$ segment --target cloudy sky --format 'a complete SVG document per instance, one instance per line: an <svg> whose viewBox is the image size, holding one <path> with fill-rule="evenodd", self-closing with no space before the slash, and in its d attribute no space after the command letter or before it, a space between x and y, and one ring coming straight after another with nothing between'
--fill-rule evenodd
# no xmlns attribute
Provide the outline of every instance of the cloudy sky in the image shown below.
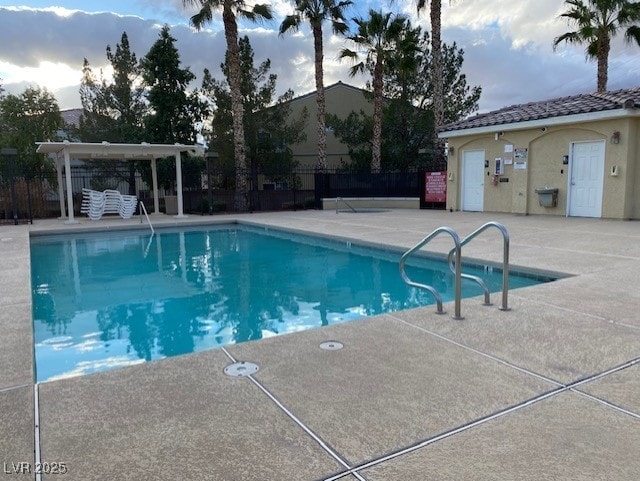
<svg viewBox="0 0 640 481"><path fill-rule="evenodd" d="M119 42L122 32L127 32L133 51L142 58L156 39L162 24L169 24L183 62L199 77L205 67L220 77L219 66L224 57L225 43L221 20L216 19L199 33L189 27L189 18L195 12L184 8L182 0L61 0L55 3L48 0L29 1L24 4L0 0L0 77L7 91L19 94L26 86L36 84L46 87L55 94L62 109L80 107L78 92L83 59L87 58L94 69L106 66L105 47ZM451 0L442 0L443 41L450 43L454 41L465 50L464 70L470 85L481 85L483 90L479 109L483 112L518 103L594 91L596 86L596 64L585 60L583 47L562 47L553 52L553 38L570 29L564 20L557 18L564 8L562 0ZM275 21L259 25L240 23L241 34L249 36L255 52L256 63L268 58L272 60L272 72L278 73L278 90L293 89L297 96L314 90L312 37L306 27L296 35L277 36L278 24L292 8L287 0L271 0ZM640 85L640 48L628 46L619 38L614 41L609 66L609 90ZM338 80L360 86L366 81L366 76L348 77L348 64L337 60L337 52L345 45L344 40L325 34L325 86ZM416 17L414 0L397 0L391 4L386 0L355 0L356 6L347 13L351 17L366 14L368 8L383 9L410 14L414 22L430 30L427 11Z"/></svg>

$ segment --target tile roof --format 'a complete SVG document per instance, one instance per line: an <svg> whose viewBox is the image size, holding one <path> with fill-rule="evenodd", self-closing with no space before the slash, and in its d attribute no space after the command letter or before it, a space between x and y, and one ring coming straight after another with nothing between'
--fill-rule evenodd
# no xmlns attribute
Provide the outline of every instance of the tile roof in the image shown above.
<svg viewBox="0 0 640 481"><path fill-rule="evenodd" d="M552 99L524 104L514 105L490 112L473 116L463 120L442 126L438 131L443 132L457 131L474 128L493 126L579 114L627 108L640 108L640 86L629 89L623 89L614 91L590 93Z"/></svg>
<svg viewBox="0 0 640 481"><path fill-rule="evenodd" d="M78 108L73 109L61 110L60 113L63 120L64 124L68 126L79 127L80 116L82 115L84 109Z"/></svg>

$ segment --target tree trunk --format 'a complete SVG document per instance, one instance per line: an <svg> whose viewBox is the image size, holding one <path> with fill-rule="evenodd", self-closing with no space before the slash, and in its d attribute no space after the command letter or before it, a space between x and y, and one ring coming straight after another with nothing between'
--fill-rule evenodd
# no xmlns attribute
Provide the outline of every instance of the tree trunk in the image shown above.
<svg viewBox="0 0 640 481"><path fill-rule="evenodd" d="M597 56L597 92L603 92L607 90L608 74L608 59L610 48L610 38L607 32L601 32L601 36Z"/></svg>
<svg viewBox="0 0 640 481"><path fill-rule="evenodd" d="M433 94L434 126L434 133L433 144L436 151L436 159L439 159L442 149L442 143L437 136L437 129L443 124L444 118L443 77L441 38L441 0L431 0L430 11L430 17L432 32L431 53L432 57L431 74L434 89Z"/></svg>
<svg viewBox="0 0 640 481"><path fill-rule="evenodd" d="M244 113L241 90L240 59L237 24L236 19L231 7L231 2L225 1L223 9L223 19L228 56L229 68L229 79L231 94L234 145L235 171L236 182L234 206L237 211L247 211L247 177L244 130L243 119Z"/></svg>
<svg viewBox="0 0 640 481"><path fill-rule="evenodd" d="M326 111L323 78L323 41L322 26L320 22L313 22L312 29L314 38L315 60L315 78L316 86L317 116L318 150L318 157L317 166L318 170L324 171L327 167L326 160L326 134L325 115Z"/></svg>
<svg viewBox="0 0 640 481"><path fill-rule="evenodd" d="M382 131L382 112L383 90L383 62L382 55L378 55L374 69L373 85L374 97L373 136L371 173L379 173L381 169L381 153Z"/></svg>

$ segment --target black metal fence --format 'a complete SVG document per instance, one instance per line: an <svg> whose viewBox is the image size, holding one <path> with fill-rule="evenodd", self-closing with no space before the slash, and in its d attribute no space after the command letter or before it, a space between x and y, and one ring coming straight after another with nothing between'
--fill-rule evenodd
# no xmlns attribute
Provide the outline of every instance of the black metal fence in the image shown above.
<svg viewBox="0 0 640 481"><path fill-rule="evenodd" d="M424 192L424 171L383 173L347 173L336 170L317 171L313 169L297 169L292 172L264 172L254 171L247 176L248 192L245 200L249 211L271 211L321 208L321 199L337 197L421 197ZM9 178L0 176L0 223L20 223L36 218L60 217L60 198L56 172L36 173L22 172ZM75 214L79 216L83 187L97 190L116 189L123 193L134 194L144 203L148 211L153 211L153 195L150 183L133 165L121 164L120 166L101 169L89 166L71 166L71 175ZM190 174L188 181L183 182L183 209L186 214L206 214L230 212L235 211L235 171L215 169L208 171L203 169ZM159 198L160 212L172 213L175 186L160 187ZM66 205L66 184L63 188L63 201ZM443 208L443 205L434 205L429 208ZM434 166L435 171L443 166Z"/></svg>
<svg viewBox="0 0 640 481"><path fill-rule="evenodd" d="M419 197L419 172L364 173L356 173L327 172L316 174L315 183L317 187L316 194L320 198L349 197Z"/></svg>

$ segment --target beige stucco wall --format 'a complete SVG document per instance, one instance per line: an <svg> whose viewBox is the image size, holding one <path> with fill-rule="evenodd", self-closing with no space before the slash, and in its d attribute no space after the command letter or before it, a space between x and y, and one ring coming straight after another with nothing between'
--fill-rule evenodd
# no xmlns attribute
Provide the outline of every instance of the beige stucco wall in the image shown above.
<svg viewBox="0 0 640 481"><path fill-rule="evenodd" d="M506 212L524 214L536 214L567 215L567 195L569 187L569 165L563 164L563 156L569 155L572 142L593 141L605 141L605 157L602 214L602 218L640 218L640 199L638 157L640 153L639 122L637 117L624 118L508 131L501 132L497 141L494 134L501 131L500 126L490 133L448 138L449 147L453 146L453 152L449 157L448 172L453 179L448 182L447 208L457 210L461 209L461 168L464 151L483 150L490 166L485 169L484 198L484 212ZM507 143L515 148L527 148L527 170L515 169L515 158L513 164L504 166L504 173L501 177L509 182L491 183L495 158L513 157L514 153L505 153L504 148ZM540 207L535 188L554 187L559 189L557 207ZM620 142L614 145L610 139L615 131L620 132ZM615 165L618 169L618 176L610 176L611 168Z"/></svg>
<svg viewBox="0 0 640 481"><path fill-rule="evenodd" d="M318 137L316 115L317 111L316 96L314 92L291 101L291 115L295 118L306 108L309 116L306 128L306 141L292 146L294 157L299 162L301 167L312 168L316 166L318 154ZM373 111L372 103L367 100L361 90L338 82L325 90L325 96L326 112L336 115L341 118L346 118L352 111L359 112L363 110L367 115L372 115ZM332 132L327 131L327 167L332 168L340 166L341 160L349 162L348 148L338 140Z"/></svg>
<svg viewBox="0 0 640 481"><path fill-rule="evenodd" d="M628 217L634 219L640 219L640 119L635 119L629 123L628 134L622 140L626 138L629 143L629 159L635 159L635 162L628 162L626 168L626 196L625 200L628 207Z"/></svg>

